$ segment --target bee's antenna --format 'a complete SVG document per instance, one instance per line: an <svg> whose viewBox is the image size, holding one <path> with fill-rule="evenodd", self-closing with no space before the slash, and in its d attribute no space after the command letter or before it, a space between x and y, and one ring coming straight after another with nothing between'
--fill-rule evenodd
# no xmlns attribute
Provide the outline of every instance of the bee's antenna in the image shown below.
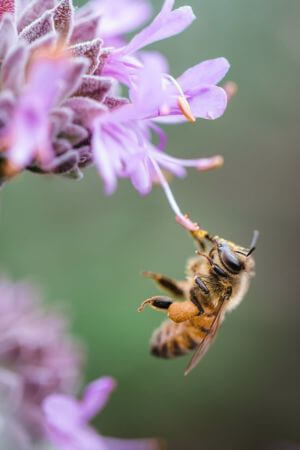
<svg viewBox="0 0 300 450"><path fill-rule="evenodd" d="M248 257L255 251L257 242L259 237L259 231L257 230L255 230L253 234L252 240L250 246L250 248L246 256L247 257Z"/></svg>

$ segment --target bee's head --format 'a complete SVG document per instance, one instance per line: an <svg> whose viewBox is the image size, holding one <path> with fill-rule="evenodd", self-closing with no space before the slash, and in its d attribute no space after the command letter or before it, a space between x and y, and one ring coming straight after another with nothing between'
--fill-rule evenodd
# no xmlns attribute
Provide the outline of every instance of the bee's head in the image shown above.
<svg viewBox="0 0 300 450"><path fill-rule="evenodd" d="M218 238L216 239L217 253L221 264L231 276L239 275L242 271L251 272L254 267L254 261L251 256L255 249L258 237L258 233L256 230L253 235L252 241L249 249L242 248L230 242L223 239Z"/></svg>

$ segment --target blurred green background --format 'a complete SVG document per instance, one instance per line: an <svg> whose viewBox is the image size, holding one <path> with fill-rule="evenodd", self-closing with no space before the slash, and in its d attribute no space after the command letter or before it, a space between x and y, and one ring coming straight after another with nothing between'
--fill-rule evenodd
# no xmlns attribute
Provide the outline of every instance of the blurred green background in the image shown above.
<svg viewBox="0 0 300 450"><path fill-rule="evenodd" d="M167 438L171 450L244 450L282 448L280 442L300 442L299 412L300 376L299 343L299 218L299 127L300 79L299 30L300 2L276 0L189 0L199 20L183 34L154 46L168 55L174 76L203 59L226 56L233 66L228 77L238 83L239 91L222 118L214 122L198 121L196 125L169 126L169 152L186 157L219 153L225 156L225 166L220 171L206 174L191 172L185 181L174 180L172 188L182 208L206 229L247 246L254 228L260 229L261 235L256 255L257 275L243 304L227 318L215 344L201 364L186 378L182 375L187 360L164 361L152 358L148 350L148 340L153 330L164 317L149 310L139 316L135 310L143 299L159 291L139 274L145 269L164 272L178 278L182 277L185 261L194 251L193 244L185 232L176 224L161 190L157 187L147 198L140 198L127 181L121 182L117 193L110 198L104 197L100 180L94 169L87 171L82 182L74 182L57 178L52 179L26 174L3 188L0 199L1 269L15 278L29 277L43 286L48 301L65 301L72 315L74 333L85 341L88 352L86 381L107 373L119 379L119 388L97 423L104 434L123 437L162 436ZM154 1L154 6L157 11L162 2Z"/></svg>

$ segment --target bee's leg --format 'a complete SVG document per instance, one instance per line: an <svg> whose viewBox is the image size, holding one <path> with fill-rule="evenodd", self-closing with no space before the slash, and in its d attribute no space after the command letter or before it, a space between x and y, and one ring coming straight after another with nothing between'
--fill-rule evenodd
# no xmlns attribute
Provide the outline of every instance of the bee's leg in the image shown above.
<svg viewBox="0 0 300 450"><path fill-rule="evenodd" d="M179 302L174 302L169 297L155 296L145 300L138 309L138 312L142 312L147 305L156 310L161 311L168 311L168 317L173 321L177 323L184 322L194 317L199 315L199 309L194 304L189 301Z"/></svg>
<svg viewBox="0 0 300 450"><path fill-rule="evenodd" d="M180 298L184 297L184 292L183 288L185 283L187 282L183 281L178 281L166 276L161 274L148 271L147 271L142 274L146 277L150 278L156 282L160 287L166 290L171 293L174 297Z"/></svg>
<svg viewBox="0 0 300 450"><path fill-rule="evenodd" d="M173 302L170 306L168 310L168 316L173 322L178 323L185 322L195 317L200 315L199 308L194 304L191 301L187 300L188 301L180 302Z"/></svg>
<svg viewBox="0 0 300 450"><path fill-rule="evenodd" d="M199 296L197 296L195 289L191 289L190 292L190 301L195 305L198 310L198 314L203 314L205 312L203 308L199 299Z"/></svg>
<svg viewBox="0 0 300 450"><path fill-rule="evenodd" d="M198 230L192 231L190 233L197 245L200 249L205 250L206 248L206 239L208 239L208 232L199 228Z"/></svg>
<svg viewBox="0 0 300 450"><path fill-rule="evenodd" d="M162 296L155 296L147 299L142 303L138 309L138 312L142 312L147 305L156 310L161 311L167 311L171 304L173 304L173 300L168 297Z"/></svg>
<svg viewBox="0 0 300 450"><path fill-rule="evenodd" d="M198 247L203 250L206 250L206 245L207 241L212 242L214 242L214 238L211 236L209 234L206 230L203 230L199 228L199 229L190 232L191 235L195 241Z"/></svg>

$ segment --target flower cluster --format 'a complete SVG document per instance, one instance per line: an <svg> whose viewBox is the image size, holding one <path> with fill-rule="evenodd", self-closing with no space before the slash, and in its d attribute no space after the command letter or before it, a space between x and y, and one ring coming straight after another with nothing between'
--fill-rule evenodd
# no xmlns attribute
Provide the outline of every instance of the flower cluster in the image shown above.
<svg viewBox="0 0 300 450"><path fill-rule="evenodd" d="M53 393L72 393L78 384L82 363L82 352L79 346L68 334L68 324L63 314L57 310L46 308L41 302L39 293L30 283L13 283L8 280L0 279L0 386L1 406L5 405L4 409L11 408L19 423L29 430L30 436L37 437L43 433L43 423L41 411L42 402L49 395Z"/></svg>
<svg viewBox="0 0 300 450"><path fill-rule="evenodd" d="M158 450L158 443L155 439L127 440L103 437L87 424L105 405L111 393L116 388L116 383L111 377L103 377L90 384L85 390L81 402L70 396L77 390L81 372L83 351L69 334L66 319L62 313L45 307L40 300L38 291L29 283L13 283L6 279L0 279L0 434L1 450L36 450L44 443L53 445L55 450Z"/></svg>
<svg viewBox="0 0 300 450"><path fill-rule="evenodd" d="M219 58L203 62L189 69L176 79L169 74L168 63L161 53L143 50L151 44L180 33L192 23L195 17L189 5L174 9L174 0L165 0L160 12L153 21L126 43L123 34L139 26L150 17L151 9L147 0L91 0L84 6L75 10L71 0L0 0L0 180L4 181L25 169L40 173L54 173L76 178L81 178L81 169L95 163L103 180L106 192L110 194L116 189L119 178L128 178L141 195L149 193L154 182L161 184L176 215L182 216L164 176L165 171L179 177L185 176L186 168L193 167L200 171L215 168L222 164L222 157L181 160L165 154L167 138L159 123L195 122L196 118L215 119L223 114L227 103L227 94L217 84L225 75L229 67L227 59Z"/></svg>

